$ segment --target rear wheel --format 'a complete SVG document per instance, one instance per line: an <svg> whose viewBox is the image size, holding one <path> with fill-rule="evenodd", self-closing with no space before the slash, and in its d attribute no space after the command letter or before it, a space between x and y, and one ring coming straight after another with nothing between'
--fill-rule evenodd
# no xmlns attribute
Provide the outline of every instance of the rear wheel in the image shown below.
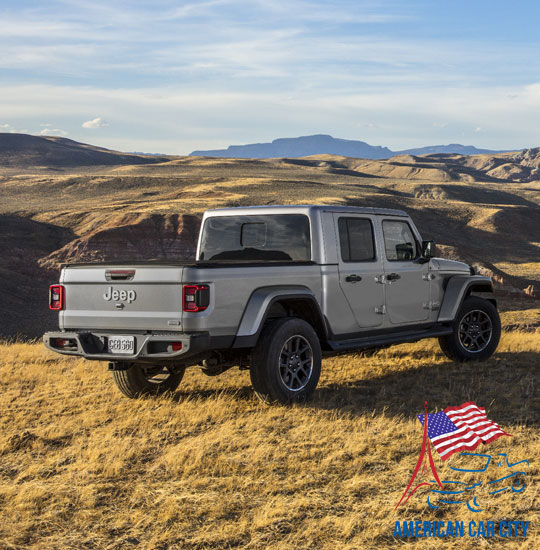
<svg viewBox="0 0 540 550"><path fill-rule="evenodd" d="M113 371L113 378L119 390L127 397L132 398L147 395L160 395L167 391L175 391L182 379L184 374L184 369L172 369L172 367L162 366L131 364L127 369Z"/></svg>
<svg viewBox="0 0 540 550"><path fill-rule="evenodd" d="M312 326L304 320L295 318L282 318L274 321L265 326L264 331L253 352L250 373L252 384L258 397L266 403L278 402L283 404L303 401L309 398L315 390L320 376L322 359L319 339Z"/></svg>
<svg viewBox="0 0 540 550"><path fill-rule="evenodd" d="M438 338L442 350L448 357L456 361L484 360L490 357L496 349L500 340L501 330L500 318L496 308L492 303L482 298L474 297L469 297L464 300L453 324L453 334Z"/></svg>

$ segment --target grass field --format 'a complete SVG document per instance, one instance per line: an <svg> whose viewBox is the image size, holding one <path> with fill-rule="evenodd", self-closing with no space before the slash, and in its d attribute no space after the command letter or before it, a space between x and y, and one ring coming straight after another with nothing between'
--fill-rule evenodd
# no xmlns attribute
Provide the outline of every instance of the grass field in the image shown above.
<svg viewBox="0 0 540 550"><path fill-rule="evenodd" d="M39 335L57 325L56 315L47 310L47 286L58 280L56 263L92 258L97 251L109 259L127 259L129 238L142 257L178 257L166 247L177 239L186 251L193 251L199 216L209 207L312 203L399 208L409 211L425 238L435 238L443 255L483 267L508 288L497 297L506 331L497 354L484 364L454 364L440 354L436 341L397 346L372 355L339 356L324 361L322 377L313 402L298 407L268 407L258 402L251 389L248 372L233 369L216 378L205 377L197 368L188 370L177 393L154 399L127 400L115 388L105 364L64 357L46 351L40 343L0 343L0 550L26 549L41 550L304 549L321 550L407 548L540 548L538 491L540 322L540 303L518 291L538 284L540 181L518 182L485 172L493 161L482 157L468 159L395 159L383 162L322 156L305 159L268 159L262 160L183 158L147 165L27 168L25 163L0 167L0 285L0 336ZM491 454L507 452L511 460L530 460L524 493L487 496L484 483L501 476L496 470L460 481L483 481L475 495L486 511L476 513L456 504L434 511L426 505L427 488L421 488L405 506L393 511L415 467L423 432L415 415L421 413L427 399L431 412L472 400L488 409L487 415L515 437L502 437L484 449ZM395 520L531 521L527 539L394 539ZM434 456L441 479L454 479L457 456L444 463ZM171 229L171 216L188 215L184 225Z"/></svg>
<svg viewBox="0 0 540 550"><path fill-rule="evenodd" d="M115 388L104 364L59 356L45 350L41 344L9 343L0 344L0 549L226 549L277 549L490 548L539 548L538 462L540 423L539 392L540 332L505 332L497 354L485 363L460 365L450 362L439 352L436 340L398 346L371 355L340 356L325 360L319 389L310 404L291 407L266 407L253 396L248 372L235 369L211 379L194 369L188 370L177 393L159 398L127 400ZM498 498L477 492L486 510L475 514L463 506L430 510L426 504L427 489L421 488L402 509L393 510L409 479L420 451L422 428L415 415L422 412L425 399L432 411L471 400L487 408L488 416L512 434L477 450L493 454L507 452L511 460L529 459L527 486L522 494L501 493ZM393 539L395 520L478 520L530 520L527 539ZM444 463L435 455L435 463L442 479L455 476Z"/></svg>

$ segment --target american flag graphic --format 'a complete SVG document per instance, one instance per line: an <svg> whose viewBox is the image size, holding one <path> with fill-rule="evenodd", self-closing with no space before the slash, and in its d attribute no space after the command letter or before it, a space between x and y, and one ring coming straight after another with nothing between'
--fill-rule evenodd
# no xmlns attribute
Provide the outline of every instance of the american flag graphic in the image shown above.
<svg viewBox="0 0 540 550"><path fill-rule="evenodd" d="M499 425L488 419L485 413L485 408L479 407L473 402L466 402L459 406L453 407L448 407L441 412L428 414L428 436L443 461L447 459L453 454L464 450L468 451L473 450L482 442L486 444L491 442L503 435L511 436L501 429ZM420 422L424 425L425 414L417 415Z"/></svg>

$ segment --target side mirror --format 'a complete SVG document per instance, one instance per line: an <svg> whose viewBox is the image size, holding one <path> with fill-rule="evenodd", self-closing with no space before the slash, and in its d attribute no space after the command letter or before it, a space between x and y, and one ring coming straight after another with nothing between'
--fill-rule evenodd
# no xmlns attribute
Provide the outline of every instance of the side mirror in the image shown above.
<svg viewBox="0 0 540 550"><path fill-rule="evenodd" d="M435 251L435 244L433 240L425 240L423 241L422 242L422 257L428 260L433 257L434 257Z"/></svg>

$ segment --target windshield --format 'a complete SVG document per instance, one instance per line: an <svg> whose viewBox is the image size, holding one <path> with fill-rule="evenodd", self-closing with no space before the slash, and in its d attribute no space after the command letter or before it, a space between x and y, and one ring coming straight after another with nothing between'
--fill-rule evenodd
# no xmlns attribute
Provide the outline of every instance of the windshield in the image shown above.
<svg viewBox="0 0 540 550"><path fill-rule="evenodd" d="M211 217L206 219L202 230L199 260L214 261L224 260L243 261L309 261L311 257L310 225L308 217L302 214L279 214L275 215L252 215Z"/></svg>

